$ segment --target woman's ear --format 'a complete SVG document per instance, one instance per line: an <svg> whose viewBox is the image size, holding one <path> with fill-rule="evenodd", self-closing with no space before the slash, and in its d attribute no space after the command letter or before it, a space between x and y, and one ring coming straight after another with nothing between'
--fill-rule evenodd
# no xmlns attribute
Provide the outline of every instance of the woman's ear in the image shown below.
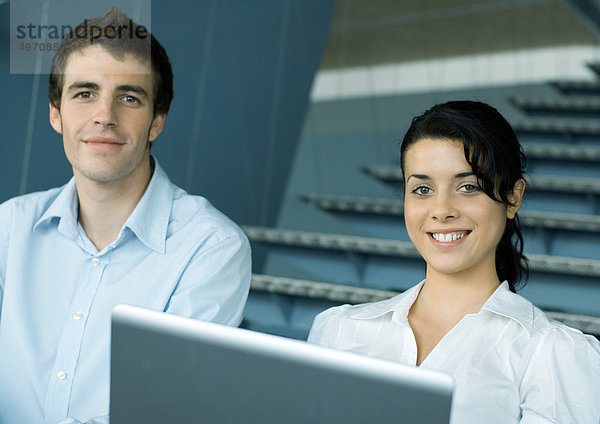
<svg viewBox="0 0 600 424"><path fill-rule="evenodd" d="M521 205L525 189L526 184L524 179L519 179L515 184L512 192L509 196L510 205L508 205L507 210L507 218L512 219L514 218Z"/></svg>

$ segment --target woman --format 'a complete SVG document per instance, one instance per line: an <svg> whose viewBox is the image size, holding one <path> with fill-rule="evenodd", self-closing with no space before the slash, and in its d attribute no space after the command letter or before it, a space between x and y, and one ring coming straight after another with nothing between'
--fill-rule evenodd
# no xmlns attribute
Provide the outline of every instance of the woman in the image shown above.
<svg viewBox="0 0 600 424"><path fill-rule="evenodd" d="M403 293L385 301L352 306L346 305L330 309L317 316L309 336L309 342L449 372L456 381L452 411L452 423L600 423L600 343L593 337L551 320L539 309L517 294L516 290L528 271L517 214L525 188L524 173L525 157L513 130L496 109L480 102L455 101L438 105L413 120L401 146L401 163L404 180L404 202L406 227L411 240L427 264L425 280Z"/></svg>

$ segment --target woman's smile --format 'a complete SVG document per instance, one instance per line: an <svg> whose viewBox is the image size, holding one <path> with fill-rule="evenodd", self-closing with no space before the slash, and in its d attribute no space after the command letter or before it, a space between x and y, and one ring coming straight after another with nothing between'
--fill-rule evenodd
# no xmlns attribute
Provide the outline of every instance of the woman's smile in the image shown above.
<svg viewBox="0 0 600 424"><path fill-rule="evenodd" d="M464 271L470 272L485 269L495 269L495 251L505 229L507 217L507 209L505 205L491 198L480 189L478 180L465 157L462 143L456 140L424 138L411 145L405 154L405 220L408 233L413 243L427 263L429 272L458 275ZM442 162L436 159L441 157L447 159Z"/></svg>

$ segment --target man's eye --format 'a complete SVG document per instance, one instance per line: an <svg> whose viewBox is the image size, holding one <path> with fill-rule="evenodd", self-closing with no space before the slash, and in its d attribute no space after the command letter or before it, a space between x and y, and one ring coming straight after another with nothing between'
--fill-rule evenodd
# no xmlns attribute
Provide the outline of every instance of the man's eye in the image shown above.
<svg viewBox="0 0 600 424"><path fill-rule="evenodd" d="M128 95L124 96L122 98L124 102L132 104L136 104L140 103L139 101L136 97Z"/></svg>
<svg viewBox="0 0 600 424"><path fill-rule="evenodd" d="M85 91L86 92L81 92L77 93L76 97L82 99L88 99L92 97L92 93Z"/></svg>

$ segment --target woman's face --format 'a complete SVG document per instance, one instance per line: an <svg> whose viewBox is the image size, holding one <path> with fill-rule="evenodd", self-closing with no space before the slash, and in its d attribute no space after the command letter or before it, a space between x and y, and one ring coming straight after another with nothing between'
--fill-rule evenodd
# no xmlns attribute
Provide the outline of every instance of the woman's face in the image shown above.
<svg viewBox="0 0 600 424"><path fill-rule="evenodd" d="M495 251L504 231L507 218L513 218L519 206L522 192L518 196L516 206L507 206L492 199L479 188L478 180L465 158L462 142L456 140L424 138L409 147L404 156L405 199L404 203L406 227L410 238L427 263L427 274L436 273L460 275L471 274L495 276Z"/></svg>

